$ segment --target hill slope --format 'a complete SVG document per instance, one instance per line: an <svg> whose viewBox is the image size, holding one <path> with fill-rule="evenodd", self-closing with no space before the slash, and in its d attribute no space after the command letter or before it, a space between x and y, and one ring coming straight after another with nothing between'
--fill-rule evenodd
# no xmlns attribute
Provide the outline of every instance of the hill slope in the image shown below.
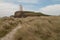
<svg viewBox="0 0 60 40"><path fill-rule="evenodd" d="M31 16L29 17L34 16L49 16L51 15L47 15L40 12L36 12L26 11L16 11L14 15L11 17L19 18L24 17L28 17Z"/></svg>
<svg viewBox="0 0 60 40"><path fill-rule="evenodd" d="M9 25L8 26L0 26L0 34L2 34L2 35L0 35L1 40L7 40L9 36L10 37L10 35L8 35L10 32L12 32L12 34L11 35L14 35L12 36L12 39L11 38L9 38L9 40L60 40L60 17L59 16L40 16L40 17L27 17L27 18L2 18L0 19L1 22L0 23L1 25L5 24L5 25L7 25L7 24L5 24L5 23L8 23ZM12 31L15 29L17 29L16 31L14 31L14 34L13 33ZM18 28L19 27L18 24L20 24L21 28ZM8 35L8 37L5 36ZM5 23L3 23L4 21ZM1 33L2 31L3 33ZM7 34L6 31L7 31ZM9 26L9 25L11 25ZM3 24L2 23L3 23ZM11 24L10 24L11 23ZM18 29L17 28L18 28ZM7 30L8 30L8 31ZM3 32L4 31L4 32ZM5 34L4 34L5 33ZM4 38L5 37L5 38Z"/></svg>

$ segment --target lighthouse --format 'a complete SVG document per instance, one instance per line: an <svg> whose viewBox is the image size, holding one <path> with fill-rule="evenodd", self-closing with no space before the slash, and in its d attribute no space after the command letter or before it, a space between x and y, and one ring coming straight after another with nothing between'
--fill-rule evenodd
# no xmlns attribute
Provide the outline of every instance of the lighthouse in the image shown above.
<svg viewBox="0 0 60 40"><path fill-rule="evenodd" d="M23 6L21 4L19 9L21 10L19 11L23 11Z"/></svg>
<svg viewBox="0 0 60 40"><path fill-rule="evenodd" d="M21 5L19 5L19 11L16 11L14 16L17 18L23 17L24 15L23 10L23 6Z"/></svg>

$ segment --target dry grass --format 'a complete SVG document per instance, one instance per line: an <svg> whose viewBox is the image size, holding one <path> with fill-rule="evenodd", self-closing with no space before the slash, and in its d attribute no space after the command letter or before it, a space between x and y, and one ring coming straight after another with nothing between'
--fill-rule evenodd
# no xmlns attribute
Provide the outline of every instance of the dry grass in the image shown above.
<svg viewBox="0 0 60 40"><path fill-rule="evenodd" d="M20 20L14 18L4 17L2 18L0 18L0 38L4 36L12 30L17 26Z"/></svg>
<svg viewBox="0 0 60 40"><path fill-rule="evenodd" d="M14 40L60 40L60 17L57 17L57 16L49 16L49 17L48 16L40 16L40 17L27 17L27 18L7 18L7 19L4 19L4 18L0 19L1 22L0 22L0 24L2 24L0 25L1 28L0 28L0 37L3 36L6 34L6 30L7 32L10 32L10 30L11 30L16 27L17 25L18 24L21 23L22 27L21 29L18 29L18 31L14 34ZM4 24L5 26L3 26ZM2 34L2 32L4 33ZM11 22L11 24L10 23ZM4 21L3 21L4 20ZM5 24L6 23L6 24ZM2 25L2 26L1 25ZM4 31L4 32L3 31ZM2 34L2 35L1 34Z"/></svg>

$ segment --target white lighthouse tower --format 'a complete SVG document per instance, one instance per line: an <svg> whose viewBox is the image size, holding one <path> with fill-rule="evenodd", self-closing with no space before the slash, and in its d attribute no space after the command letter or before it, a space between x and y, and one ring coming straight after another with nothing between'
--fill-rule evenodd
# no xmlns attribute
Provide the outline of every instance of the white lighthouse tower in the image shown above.
<svg viewBox="0 0 60 40"><path fill-rule="evenodd" d="M22 11L23 11L23 6L21 4L19 10Z"/></svg>

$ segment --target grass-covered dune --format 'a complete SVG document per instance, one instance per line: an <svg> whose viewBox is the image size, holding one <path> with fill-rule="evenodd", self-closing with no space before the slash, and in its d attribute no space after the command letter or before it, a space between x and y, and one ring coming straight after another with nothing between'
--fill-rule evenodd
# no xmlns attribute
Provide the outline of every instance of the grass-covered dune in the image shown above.
<svg viewBox="0 0 60 40"><path fill-rule="evenodd" d="M36 12L30 11L16 11L14 15L12 16L16 18L19 17L21 18L22 16L24 17L28 17L31 16L29 17L38 16L52 16L50 15L44 14L40 12Z"/></svg>
<svg viewBox="0 0 60 40"><path fill-rule="evenodd" d="M0 36L1 40L5 40L3 39L8 40L6 39L10 40L60 40L60 16L41 16L39 17L33 17L19 18L10 18L8 17L0 18ZM9 37L11 36L7 34L9 34L11 31L13 31L12 33L11 35L13 35L12 39L10 38ZM20 26L21 28L18 29L17 28ZM18 30L15 31L12 30L16 29ZM7 37L5 36L7 35L9 36ZM19 26L17 25L20 24ZM14 32L14 35L13 33Z"/></svg>

